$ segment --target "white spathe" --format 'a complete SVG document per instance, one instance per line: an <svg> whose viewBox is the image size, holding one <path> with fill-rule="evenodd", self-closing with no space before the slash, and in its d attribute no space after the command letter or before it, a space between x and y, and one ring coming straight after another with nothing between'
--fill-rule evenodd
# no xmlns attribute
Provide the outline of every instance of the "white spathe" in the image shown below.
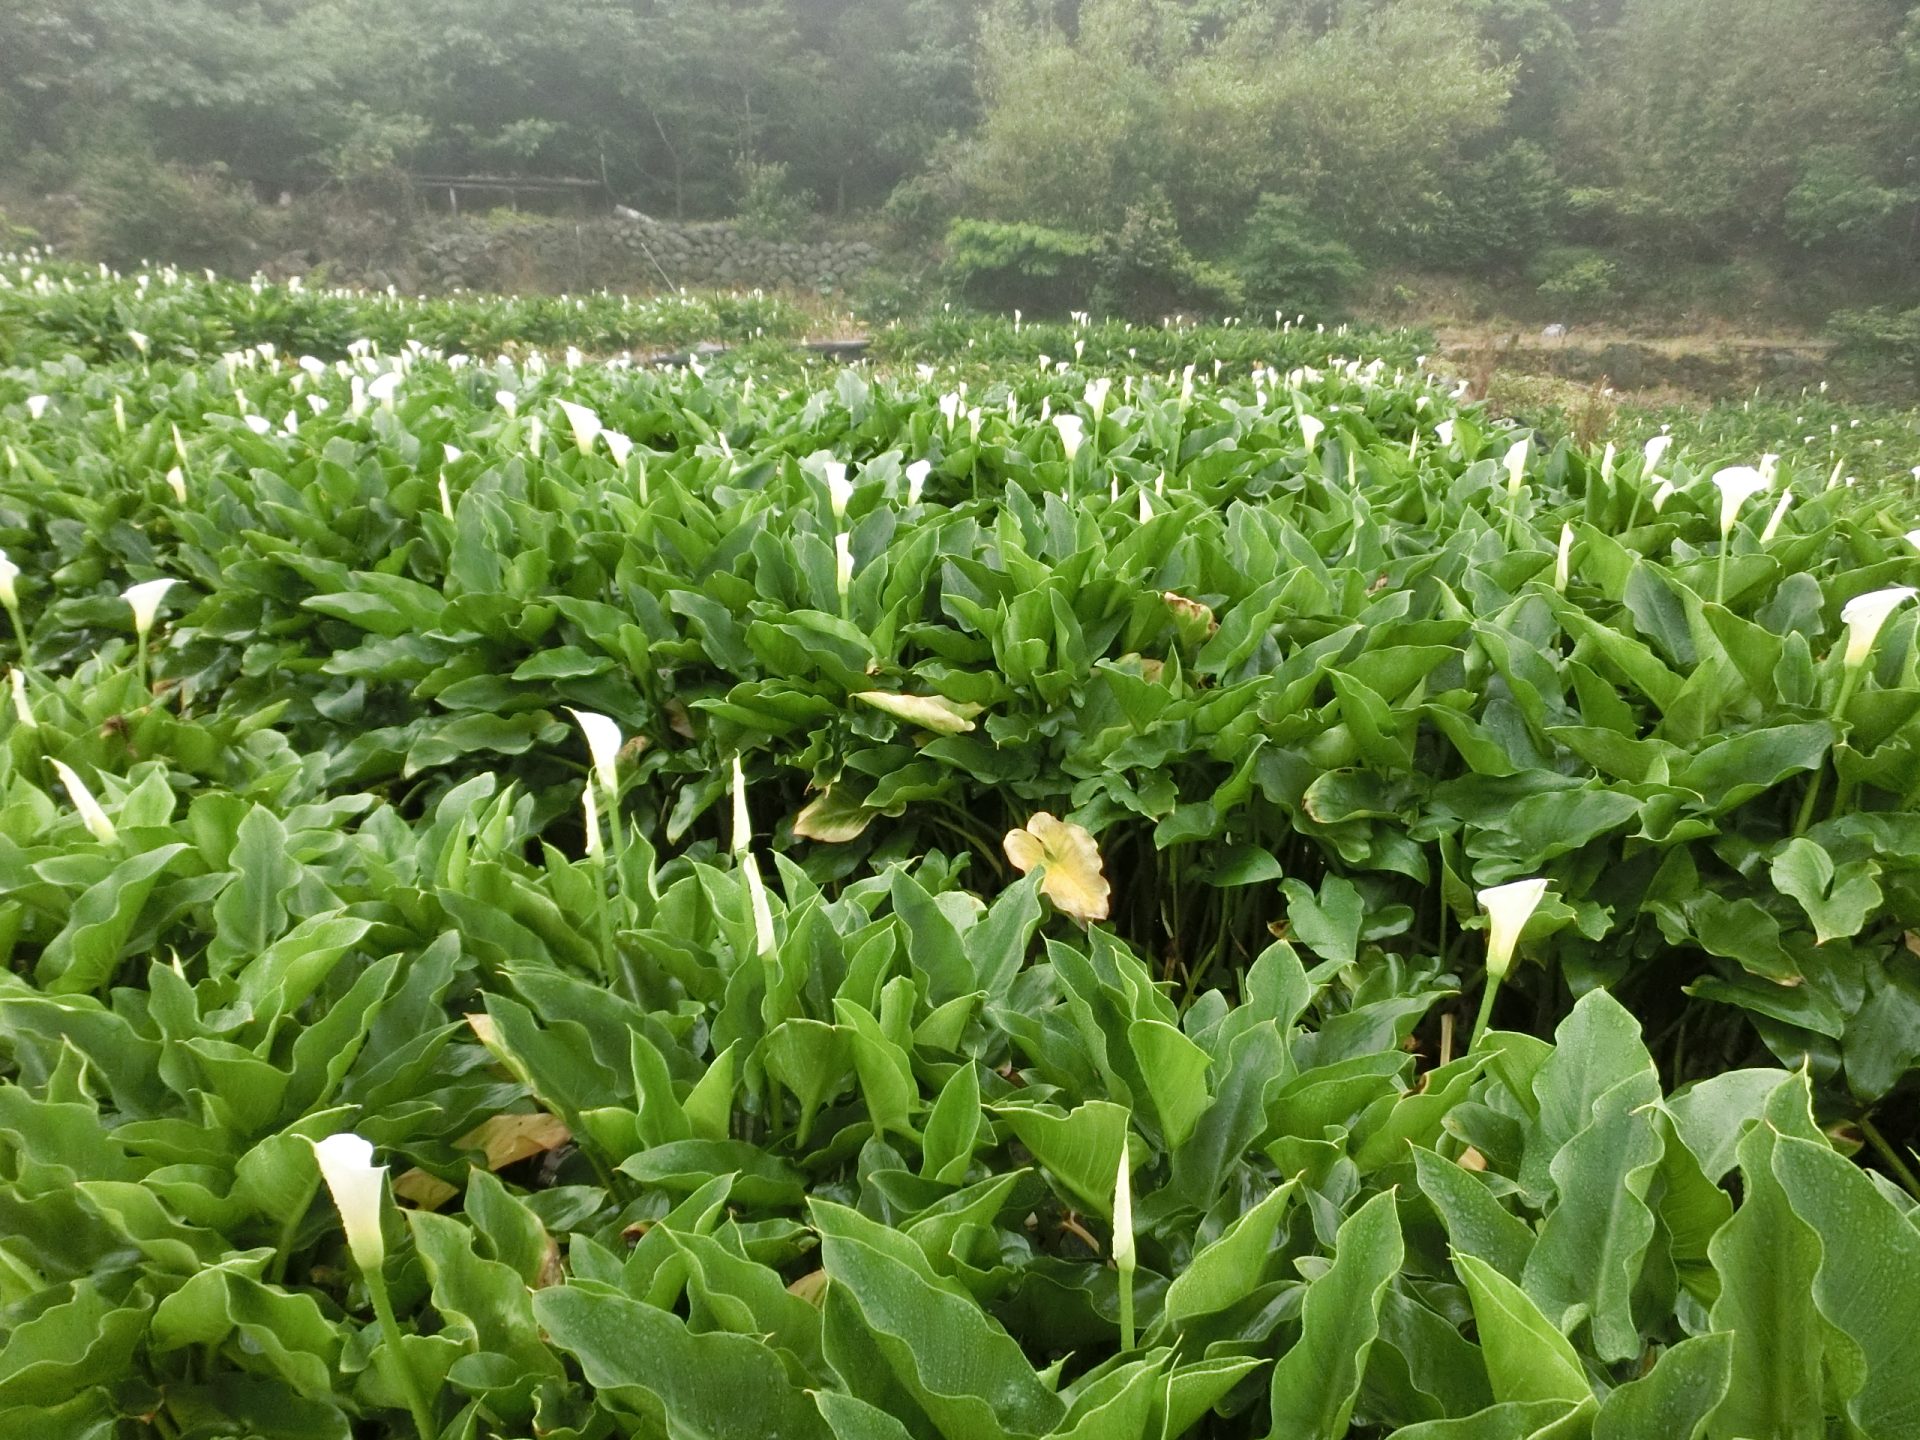
<svg viewBox="0 0 1920 1440"><path fill-rule="evenodd" d="M1507 883L1480 891L1477 897L1480 906L1489 918L1487 973L1495 980L1503 980L1511 967L1515 949L1524 927L1545 896L1548 882L1542 878Z"/></svg>
<svg viewBox="0 0 1920 1440"><path fill-rule="evenodd" d="M179 582L171 578L163 578L134 584L123 593L123 598L131 608L136 632L143 640L149 634L157 616L160 605L171 588Z"/></svg>
<svg viewBox="0 0 1920 1440"><path fill-rule="evenodd" d="M592 763L598 783L610 801L616 799L618 790L617 758L623 743L622 734L616 722L604 715L570 708L569 712L580 726L588 746Z"/></svg>
<svg viewBox="0 0 1920 1440"><path fill-rule="evenodd" d="M102 843L112 843L117 837L117 830L81 777L62 761L55 759L50 762L89 831Z"/></svg>
<svg viewBox="0 0 1920 1440"><path fill-rule="evenodd" d="M1720 531L1723 538L1730 535L1742 506L1753 497L1769 488L1769 481L1763 470L1748 466L1735 466L1721 469L1712 476L1712 482L1721 495Z"/></svg>
<svg viewBox="0 0 1920 1440"><path fill-rule="evenodd" d="M603 427L600 417L592 408L561 399L558 403L565 415L577 447L583 455L590 452Z"/></svg>
<svg viewBox="0 0 1920 1440"><path fill-rule="evenodd" d="M1078 415L1062 414L1053 417L1053 423L1059 434L1067 459L1071 463L1082 446L1085 437L1084 422Z"/></svg>
<svg viewBox="0 0 1920 1440"><path fill-rule="evenodd" d="M373 1165L373 1145L361 1137L350 1132L332 1135L314 1144L315 1159L341 1217L351 1253L364 1274L377 1277L383 1268L386 1253L380 1213L388 1167Z"/></svg>
<svg viewBox="0 0 1920 1440"><path fill-rule="evenodd" d="M1844 661L1848 667L1858 667L1866 663L1878 634L1892 614L1902 603L1920 594L1920 589L1910 586L1895 586L1856 596L1843 607L1841 617L1848 629Z"/></svg>

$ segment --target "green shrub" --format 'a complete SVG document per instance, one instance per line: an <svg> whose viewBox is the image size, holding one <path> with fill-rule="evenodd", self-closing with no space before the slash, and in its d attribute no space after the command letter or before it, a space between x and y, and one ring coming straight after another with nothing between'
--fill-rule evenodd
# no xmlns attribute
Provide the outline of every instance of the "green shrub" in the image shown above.
<svg viewBox="0 0 1920 1440"><path fill-rule="evenodd" d="M973 304L1005 310L1019 308L1036 313L1056 314L1090 304L1098 274L1099 240L1092 236L1035 226L963 218L952 223L948 232L944 274L956 293Z"/></svg>
<svg viewBox="0 0 1920 1440"><path fill-rule="evenodd" d="M1444 191L1435 196L1428 212L1412 219L1396 238L1414 262L1433 267L1477 271L1518 267L1549 243L1564 202L1564 187L1548 154L1530 142L1516 141L1480 158L1466 162L1449 177Z"/></svg>
<svg viewBox="0 0 1920 1440"><path fill-rule="evenodd" d="M1242 308L1244 297L1238 278L1229 269L1197 259L1182 241L1171 207L1164 195L1157 194L1125 210L1119 231L1107 240L1097 263L1098 279L1094 300L1097 311L1151 322L1175 312L1232 313Z"/></svg>
<svg viewBox="0 0 1920 1440"><path fill-rule="evenodd" d="M146 155L130 154L97 160L77 187L86 210L80 247L87 253L114 265L132 265L148 259L163 259L183 266L250 269L257 239L264 227L265 213L248 189L230 179L222 166L194 167L156 161Z"/></svg>
<svg viewBox="0 0 1920 1440"><path fill-rule="evenodd" d="M750 235L768 238L786 238L807 227L817 205L816 198L809 192L795 188L790 182L788 165L783 162L763 162L743 157L736 165L739 193L736 202L736 220L740 229Z"/></svg>
<svg viewBox="0 0 1920 1440"><path fill-rule="evenodd" d="M1599 251L1570 247L1545 251L1530 270L1540 296L1577 315L1595 314L1619 303L1623 299L1622 268L1617 260Z"/></svg>
<svg viewBox="0 0 1920 1440"><path fill-rule="evenodd" d="M1290 196L1264 194L1247 222L1238 262L1238 272L1248 303L1264 311L1276 309L1320 319L1338 312L1344 299L1365 274L1361 263L1349 246L1325 234L1314 222L1304 203Z"/></svg>
<svg viewBox="0 0 1920 1440"><path fill-rule="evenodd" d="M1828 328L1839 343L1843 357L1868 365L1900 371L1915 379L1920 379L1920 306L1900 312L1885 306L1838 312L1830 319Z"/></svg>

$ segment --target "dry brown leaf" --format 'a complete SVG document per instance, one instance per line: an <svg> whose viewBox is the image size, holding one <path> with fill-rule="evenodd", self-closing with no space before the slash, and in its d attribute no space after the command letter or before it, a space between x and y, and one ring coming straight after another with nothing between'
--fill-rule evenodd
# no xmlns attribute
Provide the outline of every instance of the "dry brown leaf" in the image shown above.
<svg viewBox="0 0 1920 1440"><path fill-rule="evenodd" d="M1024 828L1008 832L1003 843L1008 860L1024 875L1038 866L1044 867L1041 889L1060 911L1084 923L1108 918L1111 889L1102 871L1102 860L1096 843L1087 829L1043 811L1035 814Z"/></svg>
<svg viewBox="0 0 1920 1440"><path fill-rule="evenodd" d="M885 691L855 692L853 697L902 721L941 734L969 733L977 728L972 718L985 708L975 703L955 702L939 696L925 697Z"/></svg>

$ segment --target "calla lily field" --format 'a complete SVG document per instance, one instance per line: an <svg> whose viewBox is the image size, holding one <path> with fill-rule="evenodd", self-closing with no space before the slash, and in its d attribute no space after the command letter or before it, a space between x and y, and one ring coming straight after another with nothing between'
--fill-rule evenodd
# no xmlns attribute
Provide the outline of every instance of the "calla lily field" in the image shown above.
<svg viewBox="0 0 1920 1440"><path fill-rule="evenodd" d="M845 368L773 353L806 319L765 296L430 301L85 270L15 255L0 274L0 575L10 699L0 714L0 1436L480 1440L781 1436L833 1439L1714 1440L1920 1436L1920 1107L1920 500L1898 482L1837 483L1828 466L1682 442L1592 450L1495 420L1404 336L1264 327L1012 326L947 317ZM738 345L679 369L643 357L703 339Z"/></svg>

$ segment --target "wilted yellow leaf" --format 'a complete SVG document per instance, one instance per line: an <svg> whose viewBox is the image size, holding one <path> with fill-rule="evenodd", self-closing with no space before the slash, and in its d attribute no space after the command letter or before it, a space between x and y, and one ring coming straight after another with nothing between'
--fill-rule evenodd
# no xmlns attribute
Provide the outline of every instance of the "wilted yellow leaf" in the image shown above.
<svg viewBox="0 0 1920 1440"><path fill-rule="evenodd" d="M873 814L856 800L851 800L836 793L835 787L830 787L804 807L793 822L793 832L796 836L824 843L846 843L858 837L870 824Z"/></svg>
<svg viewBox="0 0 1920 1440"><path fill-rule="evenodd" d="M1024 828L1008 832L1003 843L1008 859L1023 874L1044 866L1041 889L1059 910L1085 924L1109 916L1110 887L1103 874L1101 857L1096 843L1087 829L1043 811L1035 814Z"/></svg>
<svg viewBox="0 0 1920 1440"><path fill-rule="evenodd" d="M956 734L970 732L976 728L973 719L984 707L974 703L955 702L939 696L925 697L882 691L855 692L853 697L902 721L942 734Z"/></svg>
<svg viewBox="0 0 1920 1440"><path fill-rule="evenodd" d="M497 1171L525 1159L560 1147L572 1139L568 1127L556 1117L543 1112L521 1114L504 1114L491 1117L457 1142L461 1149L480 1149L485 1153L487 1168Z"/></svg>
<svg viewBox="0 0 1920 1440"><path fill-rule="evenodd" d="M502 1114L491 1117L455 1142L458 1149L483 1151L488 1170L498 1171L527 1158L558 1148L572 1140L568 1127L556 1117L542 1112L522 1114ZM396 1177L393 1182L394 1195L425 1210L437 1210L459 1193L456 1187L421 1169L413 1168Z"/></svg>
<svg viewBox="0 0 1920 1440"><path fill-rule="evenodd" d="M422 1169L413 1168L394 1178L392 1187L396 1200L410 1201L419 1209L431 1211L439 1209L459 1193L455 1187Z"/></svg>

